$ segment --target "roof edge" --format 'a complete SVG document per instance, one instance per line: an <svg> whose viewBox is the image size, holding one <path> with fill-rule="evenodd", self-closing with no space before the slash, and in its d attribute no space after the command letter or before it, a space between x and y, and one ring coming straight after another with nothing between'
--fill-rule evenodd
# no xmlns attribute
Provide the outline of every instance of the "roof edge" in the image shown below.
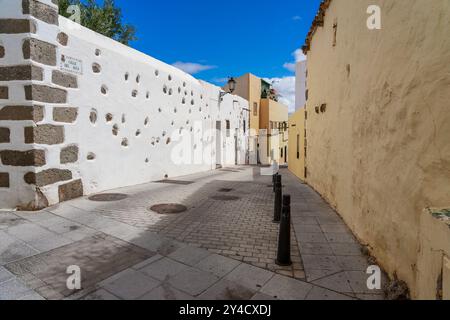
<svg viewBox="0 0 450 320"><path fill-rule="evenodd" d="M323 27L324 23L324 19L326 14L326 12L330 5L332 1L333 0L323 0L316 15L309 32L305 41L305 43L302 48L303 53L307 56L307 53L310 49L312 40L315 33L318 28L319 27Z"/></svg>

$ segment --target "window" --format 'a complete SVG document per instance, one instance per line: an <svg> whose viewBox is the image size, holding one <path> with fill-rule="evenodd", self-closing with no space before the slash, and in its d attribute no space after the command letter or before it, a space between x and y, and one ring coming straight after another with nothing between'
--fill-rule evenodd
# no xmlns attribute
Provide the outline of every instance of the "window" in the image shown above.
<svg viewBox="0 0 450 320"><path fill-rule="evenodd" d="M274 128L274 124L271 120L270 122L270 129L273 130Z"/></svg>
<svg viewBox="0 0 450 320"><path fill-rule="evenodd" d="M300 159L300 136L298 133L297 138L297 159Z"/></svg>
<svg viewBox="0 0 450 320"><path fill-rule="evenodd" d="M246 133L246 120L243 120L243 130L245 136Z"/></svg>
<svg viewBox="0 0 450 320"><path fill-rule="evenodd" d="M253 107L253 112L254 116L258 116L258 103L256 102L254 102Z"/></svg>
<svg viewBox="0 0 450 320"><path fill-rule="evenodd" d="M230 137L230 131L231 129L230 120L226 120L226 133L227 137Z"/></svg>
<svg viewBox="0 0 450 320"><path fill-rule="evenodd" d="M284 156L284 151L282 147L281 149L281 158L285 157Z"/></svg>

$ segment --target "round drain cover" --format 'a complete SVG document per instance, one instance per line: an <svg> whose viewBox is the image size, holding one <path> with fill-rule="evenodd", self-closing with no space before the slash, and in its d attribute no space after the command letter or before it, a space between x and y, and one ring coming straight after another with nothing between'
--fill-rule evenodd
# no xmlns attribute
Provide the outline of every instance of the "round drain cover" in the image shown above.
<svg viewBox="0 0 450 320"><path fill-rule="evenodd" d="M150 210L156 213L161 214L179 214L184 212L187 211L187 207L183 205L179 204L159 204L151 207Z"/></svg>
<svg viewBox="0 0 450 320"><path fill-rule="evenodd" d="M101 202L110 202L123 200L127 198L128 196L124 194L116 194L110 193L112 194L100 194L89 197L88 199L92 201Z"/></svg>
<svg viewBox="0 0 450 320"><path fill-rule="evenodd" d="M240 200L240 197L235 196L221 195L214 195L216 196L212 196L211 199L219 201L235 201Z"/></svg>

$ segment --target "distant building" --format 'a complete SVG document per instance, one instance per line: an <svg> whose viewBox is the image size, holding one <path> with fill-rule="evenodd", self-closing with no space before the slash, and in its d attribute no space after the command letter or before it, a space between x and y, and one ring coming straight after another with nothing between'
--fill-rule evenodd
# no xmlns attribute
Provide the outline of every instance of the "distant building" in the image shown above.
<svg viewBox="0 0 450 320"><path fill-rule="evenodd" d="M235 94L249 101L250 111L249 121L250 123L250 140L249 144L250 156L250 164L260 164L267 165L275 161L279 164L287 164L288 140L287 128L288 126L288 107L278 101L278 95L270 83L252 74L248 73L240 77L236 78L236 87ZM227 91L229 89L227 84L223 89Z"/></svg>
<svg viewBox="0 0 450 320"><path fill-rule="evenodd" d="M307 98L307 86L306 82L307 74L307 60L303 61L297 62L296 67L296 87L295 102L295 106L296 110L300 109L305 107Z"/></svg>

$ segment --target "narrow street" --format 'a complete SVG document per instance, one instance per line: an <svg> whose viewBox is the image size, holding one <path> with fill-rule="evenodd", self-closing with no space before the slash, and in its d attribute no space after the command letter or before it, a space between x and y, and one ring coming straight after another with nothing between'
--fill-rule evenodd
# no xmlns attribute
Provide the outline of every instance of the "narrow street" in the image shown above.
<svg viewBox="0 0 450 320"><path fill-rule="evenodd" d="M290 173L287 169L282 169L284 193L292 195L292 266L285 268L275 265L279 225L272 223L274 197L269 176L261 176L258 167L233 167L187 177L120 189L92 197L73 200L39 212L11 212L0 215L0 299L141 299L145 300L174 299L304 300L309 299L383 299L383 292L367 289L367 269L370 264L361 246L340 218L320 196ZM80 266L82 291L73 292L67 288L67 267ZM179 214L158 214L149 209L158 204L180 204L179 208L170 207L162 209L187 209Z"/></svg>

